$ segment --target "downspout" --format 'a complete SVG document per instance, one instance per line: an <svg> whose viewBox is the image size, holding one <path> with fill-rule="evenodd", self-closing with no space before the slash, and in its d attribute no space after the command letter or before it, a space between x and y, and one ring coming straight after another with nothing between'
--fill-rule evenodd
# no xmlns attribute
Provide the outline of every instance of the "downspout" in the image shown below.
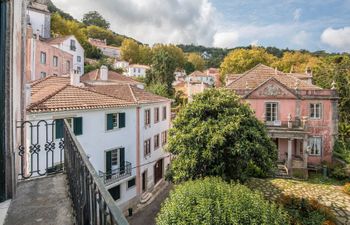
<svg viewBox="0 0 350 225"><path fill-rule="evenodd" d="M137 106L136 111L136 182L137 196L139 197L141 194L141 178L140 158L140 106Z"/></svg>

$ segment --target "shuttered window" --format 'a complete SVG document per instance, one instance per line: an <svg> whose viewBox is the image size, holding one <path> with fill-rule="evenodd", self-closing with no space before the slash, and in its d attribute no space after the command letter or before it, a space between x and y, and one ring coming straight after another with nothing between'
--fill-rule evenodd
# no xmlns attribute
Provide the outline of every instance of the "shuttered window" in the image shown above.
<svg viewBox="0 0 350 225"><path fill-rule="evenodd" d="M77 118L73 118L73 127L74 133L76 136L84 134L83 133L83 118L81 117L75 117Z"/></svg>
<svg viewBox="0 0 350 225"><path fill-rule="evenodd" d="M59 119L55 120L55 133L56 139L60 139L64 137L64 120L62 119Z"/></svg>
<svg viewBox="0 0 350 225"><path fill-rule="evenodd" d="M112 114L107 114L107 130L112 130L118 128L124 128L126 125L126 114L124 113L110 113Z"/></svg>

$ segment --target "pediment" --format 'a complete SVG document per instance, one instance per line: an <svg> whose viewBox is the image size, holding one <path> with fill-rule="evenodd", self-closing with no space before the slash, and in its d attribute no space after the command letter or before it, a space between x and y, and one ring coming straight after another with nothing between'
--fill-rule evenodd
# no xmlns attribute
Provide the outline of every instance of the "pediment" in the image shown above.
<svg viewBox="0 0 350 225"><path fill-rule="evenodd" d="M246 97L247 98L259 98L263 99L266 98L272 99L270 98L283 99L295 99L297 98L296 94L291 91L287 88L281 83L275 79L271 79L259 86L255 89L250 92Z"/></svg>

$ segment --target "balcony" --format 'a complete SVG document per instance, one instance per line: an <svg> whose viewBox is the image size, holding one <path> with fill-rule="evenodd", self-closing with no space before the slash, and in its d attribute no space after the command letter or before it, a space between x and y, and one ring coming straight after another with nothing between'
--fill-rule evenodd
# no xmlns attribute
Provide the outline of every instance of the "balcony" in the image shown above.
<svg viewBox="0 0 350 225"><path fill-rule="evenodd" d="M278 120L274 121L265 121L265 125L266 125L268 129L278 129L295 130L305 130L306 126L306 120L302 120L302 121L299 119L295 119L297 120L283 121Z"/></svg>
<svg viewBox="0 0 350 225"><path fill-rule="evenodd" d="M99 170L99 175L102 180L103 180L105 185L109 185L113 183L117 182L131 176L132 172L132 164L129 162L125 162L125 165L118 168L107 173L100 171Z"/></svg>
<svg viewBox="0 0 350 225"><path fill-rule="evenodd" d="M37 224L42 225L46 224L57 225L64 224L68 225L72 224L83 225L87 224L102 225L128 225L127 221L93 167L70 127L67 120L64 121L64 136L57 144L53 142L54 138L50 137L50 130L55 130L55 122L49 122L41 120L36 122L30 121L23 122L17 127L22 133L21 143L18 147L18 153L20 161L17 194L11 203L5 223L5 225L21 224ZM131 164L125 166L125 175L131 172Z"/></svg>

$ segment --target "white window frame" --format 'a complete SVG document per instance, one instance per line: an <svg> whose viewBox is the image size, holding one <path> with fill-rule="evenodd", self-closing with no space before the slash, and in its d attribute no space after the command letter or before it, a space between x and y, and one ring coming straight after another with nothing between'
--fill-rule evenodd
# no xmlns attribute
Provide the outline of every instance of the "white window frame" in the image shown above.
<svg viewBox="0 0 350 225"><path fill-rule="evenodd" d="M40 74L40 78L45 78L47 75L47 73L45 72L41 72Z"/></svg>
<svg viewBox="0 0 350 225"><path fill-rule="evenodd" d="M161 135L161 145L163 146L167 144L168 140L168 131L166 130L162 132Z"/></svg>
<svg viewBox="0 0 350 225"><path fill-rule="evenodd" d="M160 109L161 108L157 107L155 108L154 109L154 123L158 123L160 120Z"/></svg>
<svg viewBox="0 0 350 225"><path fill-rule="evenodd" d="M276 121L279 121L279 103L277 102L265 102L265 118L264 118L267 123L272 123ZM268 104L269 105L271 105L270 108L271 106L271 116L270 120L268 120L267 111ZM272 112L273 111L272 109L272 104L275 104L276 106L276 112ZM275 115L272 114L276 113L275 114ZM274 117L276 118L273 118Z"/></svg>
<svg viewBox="0 0 350 225"><path fill-rule="evenodd" d="M322 117L323 108L323 104L318 102L314 103L310 103L309 106L309 115L310 119L321 119ZM318 111L319 109L318 116L316 116L317 114L317 107L316 107L318 104L319 106ZM310 115L313 113L313 116ZM311 109L312 107L313 105L313 109Z"/></svg>
<svg viewBox="0 0 350 225"><path fill-rule="evenodd" d="M151 142L151 138L144 140L144 158L148 158L146 157L151 156L151 149L152 151L151 146L152 148ZM149 150L150 151L146 152L147 147L146 149L146 146L149 146Z"/></svg>
<svg viewBox="0 0 350 225"><path fill-rule="evenodd" d="M40 63L42 64L46 64L46 60L47 58L46 59L46 55L47 57L46 52L41 51L40 54Z"/></svg>
<svg viewBox="0 0 350 225"><path fill-rule="evenodd" d="M57 56L53 56L53 65L54 67L58 67L58 57Z"/></svg>
<svg viewBox="0 0 350 225"><path fill-rule="evenodd" d="M111 112L109 113L105 113L105 131L108 132L114 131L120 129L119 126L119 112ZM108 127L108 115L111 114L113 115L113 119L115 115L115 120L117 120L113 122L113 129L109 130L107 129Z"/></svg>
<svg viewBox="0 0 350 225"><path fill-rule="evenodd" d="M145 109L144 112L144 124L146 128L151 126L151 109ZM147 113L149 113L149 114L147 117Z"/></svg>
<svg viewBox="0 0 350 225"><path fill-rule="evenodd" d="M163 121L167 119L167 106L163 106L162 117L162 119Z"/></svg>
<svg viewBox="0 0 350 225"><path fill-rule="evenodd" d="M154 150L156 150L160 148L161 143L159 142L161 142L160 138L161 140L160 135L161 134L158 134L154 135ZM155 143L156 145L156 138L157 136L158 144L156 147Z"/></svg>
<svg viewBox="0 0 350 225"><path fill-rule="evenodd" d="M320 156L322 155L323 145L322 147L323 143L323 140L321 136L311 136L313 137L309 137L308 141L308 145L310 148L310 150L309 155L312 156ZM320 147L319 152L314 153L316 152L315 151L312 146L312 143L311 143L313 139L319 140L320 142Z"/></svg>

